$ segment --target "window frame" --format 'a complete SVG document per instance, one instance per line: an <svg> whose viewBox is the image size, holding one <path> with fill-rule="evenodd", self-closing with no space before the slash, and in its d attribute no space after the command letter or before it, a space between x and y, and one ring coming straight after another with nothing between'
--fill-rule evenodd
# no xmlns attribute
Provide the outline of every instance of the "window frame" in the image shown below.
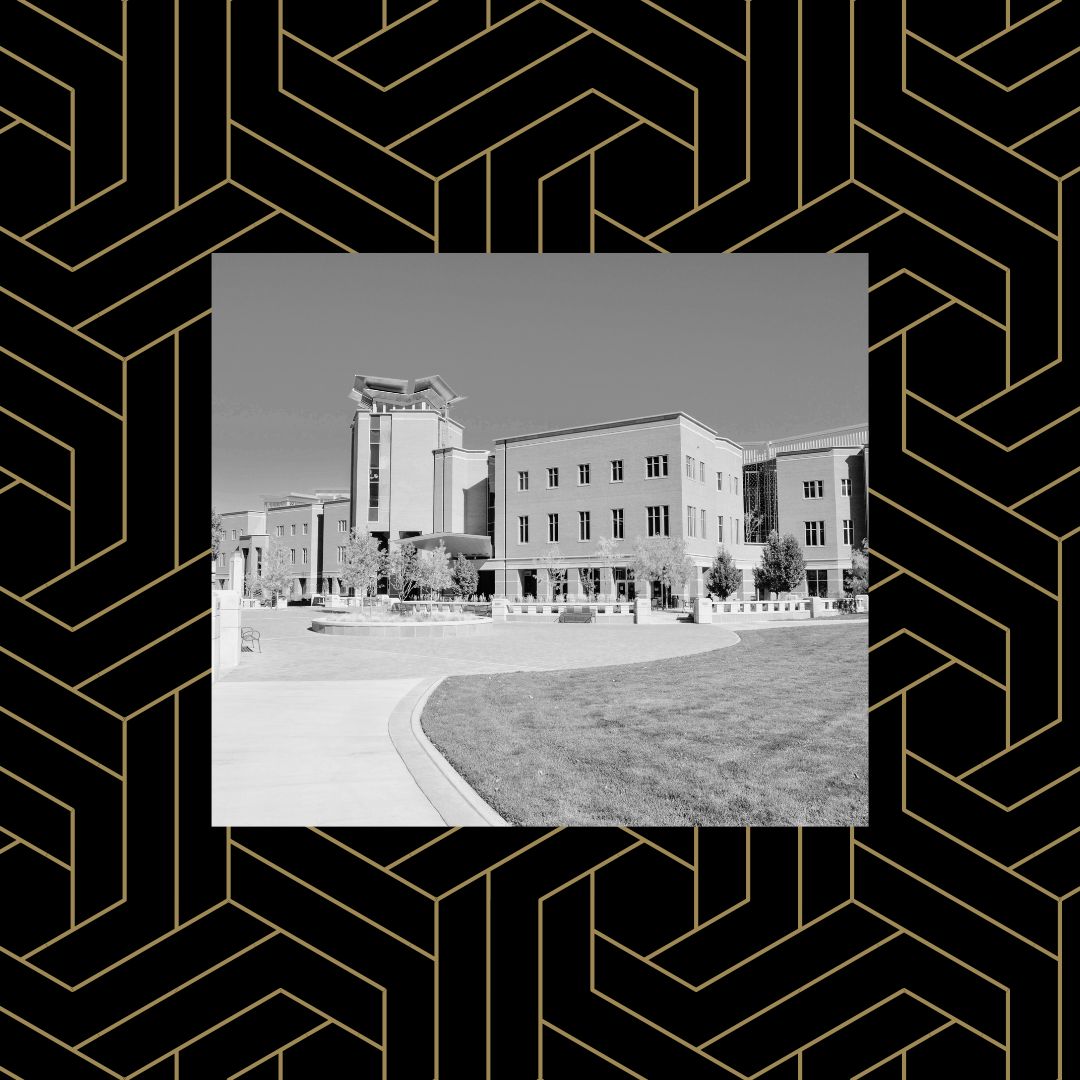
<svg viewBox="0 0 1080 1080"><path fill-rule="evenodd" d="M850 497L851 493L851 480L849 476L848 478L841 478L841 489L840 493L842 497Z"/></svg>
<svg viewBox="0 0 1080 1080"><path fill-rule="evenodd" d="M718 514L718 537L717 541L718 545L723 543L723 516Z"/></svg>
<svg viewBox="0 0 1080 1080"><path fill-rule="evenodd" d="M578 486L591 486L591 463L578 463Z"/></svg>
<svg viewBox="0 0 1080 1080"><path fill-rule="evenodd" d="M579 523L579 531L578 542L587 542L591 540L591 515L589 510L578 511ZM583 536L583 532L588 534Z"/></svg>
<svg viewBox="0 0 1080 1080"><path fill-rule="evenodd" d="M842 519L842 526L843 544L846 546L853 546L854 528L854 524L853 519Z"/></svg>
<svg viewBox="0 0 1080 1080"><path fill-rule="evenodd" d="M559 516L557 512L555 513L548 513L548 543L559 543Z"/></svg>
<svg viewBox="0 0 1080 1080"><path fill-rule="evenodd" d="M612 520L612 539L625 539L624 516L624 508L611 508Z"/></svg>
<svg viewBox="0 0 1080 1080"><path fill-rule="evenodd" d="M296 549L290 549L290 554L291 558L290 562L291 566L296 564Z"/></svg>
<svg viewBox="0 0 1080 1080"><path fill-rule="evenodd" d="M722 479L723 473L718 471L716 474L717 482L717 486L715 490L722 491Z"/></svg>
<svg viewBox="0 0 1080 1080"><path fill-rule="evenodd" d="M812 480L810 481L803 481L804 492L803 496L804 500L817 499L823 498L823 480ZM813 493L815 489L816 484L816 494ZM809 490L810 494L806 494Z"/></svg>
<svg viewBox="0 0 1080 1080"><path fill-rule="evenodd" d="M694 464L695 460L693 456L687 455L686 458L686 472L687 478L692 480L696 477L694 473L695 465Z"/></svg>
<svg viewBox="0 0 1080 1080"><path fill-rule="evenodd" d="M701 483L705 484L705 475L706 473L705 462L699 459L699 478Z"/></svg>
<svg viewBox="0 0 1080 1080"><path fill-rule="evenodd" d="M612 459L610 462L611 469L609 483L623 483L623 459ZM616 471L618 474L616 477Z"/></svg>
<svg viewBox="0 0 1080 1080"><path fill-rule="evenodd" d="M529 544L529 515L518 515L518 545Z"/></svg>
<svg viewBox="0 0 1080 1080"><path fill-rule="evenodd" d="M559 486L559 467L547 467L547 490L557 489Z"/></svg>
<svg viewBox="0 0 1080 1080"><path fill-rule="evenodd" d="M668 477L668 455L648 455L645 459L646 467L644 479L655 479ZM657 472L653 473L651 471L653 462L656 462Z"/></svg>
<svg viewBox="0 0 1080 1080"><path fill-rule="evenodd" d="M528 485L529 475L528 470L523 471L518 471L518 484L517 491L525 491L529 490L529 483Z"/></svg>

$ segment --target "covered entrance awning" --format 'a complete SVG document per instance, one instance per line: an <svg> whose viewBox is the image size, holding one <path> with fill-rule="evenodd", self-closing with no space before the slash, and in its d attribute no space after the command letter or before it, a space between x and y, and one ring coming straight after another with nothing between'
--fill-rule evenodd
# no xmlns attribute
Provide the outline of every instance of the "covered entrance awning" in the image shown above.
<svg viewBox="0 0 1080 1080"><path fill-rule="evenodd" d="M438 549L440 539L451 556L464 555L491 558L493 553L489 537L485 534L469 534L445 532L440 532L411 537L399 542L408 542L420 549Z"/></svg>

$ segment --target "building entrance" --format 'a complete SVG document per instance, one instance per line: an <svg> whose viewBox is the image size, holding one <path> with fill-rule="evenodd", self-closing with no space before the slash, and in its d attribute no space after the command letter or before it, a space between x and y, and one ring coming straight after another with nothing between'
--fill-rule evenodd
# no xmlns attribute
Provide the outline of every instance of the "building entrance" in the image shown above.
<svg viewBox="0 0 1080 1080"><path fill-rule="evenodd" d="M522 595L526 596L537 597L537 575L535 569L527 569L522 572Z"/></svg>

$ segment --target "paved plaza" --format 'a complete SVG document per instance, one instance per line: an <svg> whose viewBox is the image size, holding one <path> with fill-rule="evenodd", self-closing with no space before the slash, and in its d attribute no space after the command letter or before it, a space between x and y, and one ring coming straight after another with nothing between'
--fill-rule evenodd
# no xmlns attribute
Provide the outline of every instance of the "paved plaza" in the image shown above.
<svg viewBox="0 0 1080 1080"><path fill-rule="evenodd" d="M391 639L323 636L310 631L310 609L241 610L241 623L260 631L261 651L243 651L239 667L222 672L213 688L212 825L265 826L497 825L502 823L426 740L418 720L425 696L443 676L625 665L711 651L739 644L738 630L761 629L798 633L829 633L836 619L736 624L583 625L495 623L490 634L467 638Z"/></svg>

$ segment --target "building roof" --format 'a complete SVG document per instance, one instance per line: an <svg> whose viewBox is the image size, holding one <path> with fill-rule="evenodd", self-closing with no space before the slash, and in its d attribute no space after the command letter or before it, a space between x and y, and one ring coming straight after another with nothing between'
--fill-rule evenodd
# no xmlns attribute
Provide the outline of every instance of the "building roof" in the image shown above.
<svg viewBox="0 0 1080 1080"><path fill-rule="evenodd" d="M767 460L775 456L777 452L788 452L832 446L861 446L868 443L868 421L843 427L777 439L742 443L744 464Z"/></svg>
<svg viewBox="0 0 1080 1080"><path fill-rule="evenodd" d="M606 423L590 424L523 435L493 439L496 444L504 444L589 431L595 431L618 427L645 424L661 421L685 418L716 437L717 433L713 428L700 422L685 412L679 411L665 414L619 420Z"/></svg>

